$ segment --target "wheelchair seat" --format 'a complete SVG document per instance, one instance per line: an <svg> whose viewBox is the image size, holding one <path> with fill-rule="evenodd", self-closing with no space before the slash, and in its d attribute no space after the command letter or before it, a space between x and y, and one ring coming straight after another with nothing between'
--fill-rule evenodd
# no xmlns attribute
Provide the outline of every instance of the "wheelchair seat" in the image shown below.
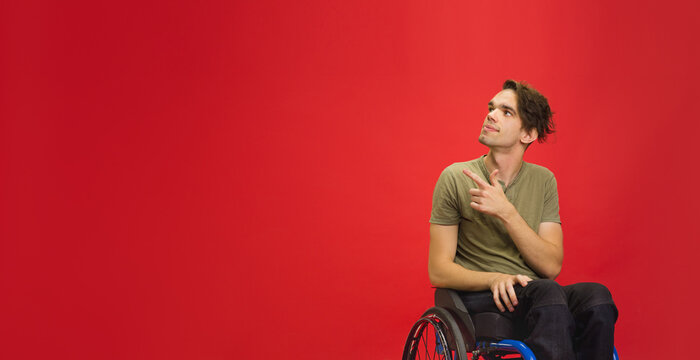
<svg viewBox="0 0 700 360"><path fill-rule="evenodd" d="M514 326L512 321L499 313L489 312L474 314L470 316L464 304L456 291L451 289L437 288L435 292L435 306L445 308L457 314L458 318L465 323L471 323L472 325L468 327L470 333L474 335L475 340L498 340L514 338Z"/></svg>
<svg viewBox="0 0 700 360"><path fill-rule="evenodd" d="M431 359L459 360L478 359L513 359L536 360L534 354L522 341L512 340L515 332L512 321L499 313L489 313L469 314L457 291L451 289L437 288L435 292L435 306L425 311L419 320L413 325L405 345L402 360ZM615 349L611 357L615 360L620 360Z"/></svg>

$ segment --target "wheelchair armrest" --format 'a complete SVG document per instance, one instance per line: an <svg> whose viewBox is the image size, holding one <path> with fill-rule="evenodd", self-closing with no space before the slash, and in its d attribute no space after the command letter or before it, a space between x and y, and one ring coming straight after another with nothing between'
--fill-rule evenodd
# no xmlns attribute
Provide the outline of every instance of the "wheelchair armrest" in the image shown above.
<svg viewBox="0 0 700 360"><path fill-rule="evenodd" d="M450 309L458 310L459 311L468 314L468 310L459 296L456 290L445 288L436 288L435 295L435 306L438 306Z"/></svg>
<svg viewBox="0 0 700 360"><path fill-rule="evenodd" d="M436 288L435 295L435 306L445 308L456 317L457 317L463 326L462 332L466 342L472 347L475 341L475 332L474 325L467 309L456 290L444 288Z"/></svg>

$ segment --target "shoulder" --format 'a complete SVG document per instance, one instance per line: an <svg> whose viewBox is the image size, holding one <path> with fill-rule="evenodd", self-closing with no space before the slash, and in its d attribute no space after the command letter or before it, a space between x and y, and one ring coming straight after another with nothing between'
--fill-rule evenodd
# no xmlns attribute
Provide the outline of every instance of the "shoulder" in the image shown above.
<svg viewBox="0 0 700 360"><path fill-rule="evenodd" d="M456 162L446 167L441 174L438 181L438 185L443 187L448 186L454 190L473 188L477 186L473 180L469 179L467 175L464 174L464 170L468 170L475 173L480 174L483 172L480 168L481 167L480 163L481 159L479 158L474 160L463 162Z"/></svg>
<svg viewBox="0 0 700 360"><path fill-rule="evenodd" d="M543 166L535 164L529 163L525 163L527 167L528 171L528 176L531 177L542 180L550 181L556 178L555 177L554 173L547 168Z"/></svg>
<svg viewBox="0 0 700 360"><path fill-rule="evenodd" d="M529 163L525 163L527 164L527 175L525 175L525 180L523 180L525 186L532 186L541 187L545 192L556 191L557 187L557 181L555 177L554 173L547 168L543 166Z"/></svg>
<svg viewBox="0 0 700 360"><path fill-rule="evenodd" d="M465 169L470 171L475 172L479 171L479 162L480 158L464 162L456 162L448 166L443 170L442 174L454 177L459 176L459 177L464 176L463 172Z"/></svg>

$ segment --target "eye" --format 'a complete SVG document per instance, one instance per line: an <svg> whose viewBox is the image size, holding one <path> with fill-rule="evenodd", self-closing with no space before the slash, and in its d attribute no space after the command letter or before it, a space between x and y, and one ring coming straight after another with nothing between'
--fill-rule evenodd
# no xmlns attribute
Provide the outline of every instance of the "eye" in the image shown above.
<svg viewBox="0 0 700 360"><path fill-rule="evenodd" d="M508 110L507 110L503 113L507 116L512 116L512 113Z"/></svg>

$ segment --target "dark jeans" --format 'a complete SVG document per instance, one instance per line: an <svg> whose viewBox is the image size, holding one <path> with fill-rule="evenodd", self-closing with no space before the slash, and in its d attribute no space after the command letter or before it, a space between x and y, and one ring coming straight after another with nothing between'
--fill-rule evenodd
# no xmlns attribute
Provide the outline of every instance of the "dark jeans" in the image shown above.
<svg viewBox="0 0 700 360"><path fill-rule="evenodd" d="M614 342L614 326L618 313L609 290L603 285L596 283L579 283L562 287L553 280L533 280L524 287L518 285L514 287L519 304L512 313L508 311L501 313L495 305L491 291L471 292L460 292L461 297L470 313L491 312L499 313L513 320L517 337L528 345L534 353L538 360L557 360L608 359L612 358Z"/></svg>

